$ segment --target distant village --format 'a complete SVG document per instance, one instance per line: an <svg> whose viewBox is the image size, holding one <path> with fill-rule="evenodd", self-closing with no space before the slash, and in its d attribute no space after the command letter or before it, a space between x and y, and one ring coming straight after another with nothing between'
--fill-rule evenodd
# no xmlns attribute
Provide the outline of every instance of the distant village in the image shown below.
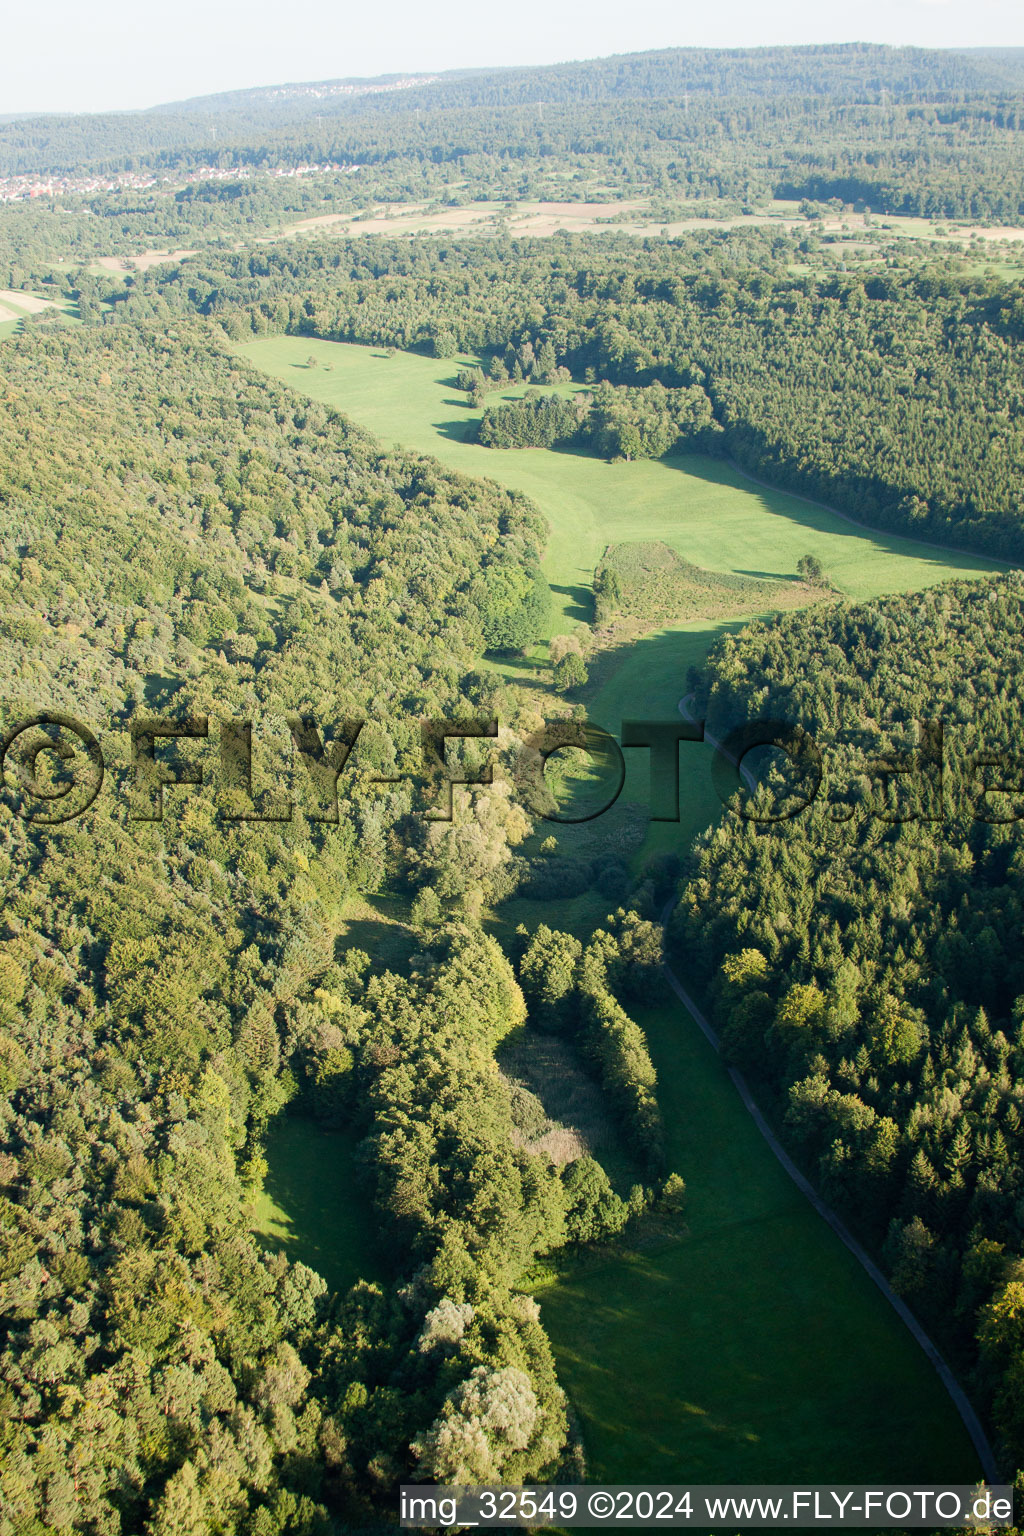
<svg viewBox="0 0 1024 1536"><path fill-rule="evenodd" d="M327 82L269 87L261 91L253 91L249 94L273 100L310 98L321 99L336 96L355 96L379 94L426 86L436 82L439 77L435 75L422 75L398 78L394 80L377 82Z"/></svg>
<svg viewBox="0 0 1024 1536"><path fill-rule="evenodd" d="M271 178L293 178L319 174L356 174L360 169L360 165L325 162L263 169L241 166L204 165L187 172L178 171L157 176L147 172L124 172L112 175L89 175L40 177L36 175L0 177L0 203L24 201L42 197L55 198L121 191L157 189L168 192L189 184L207 181L231 181L265 176Z"/></svg>

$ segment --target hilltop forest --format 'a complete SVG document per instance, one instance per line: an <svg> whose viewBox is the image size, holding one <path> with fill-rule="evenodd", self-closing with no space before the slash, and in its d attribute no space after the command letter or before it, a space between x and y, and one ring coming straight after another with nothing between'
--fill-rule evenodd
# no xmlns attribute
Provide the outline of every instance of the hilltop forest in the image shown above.
<svg viewBox="0 0 1024 1536"><path fill-rule="evenodd" d="M855 45L755 50L672 50L542 69L485 71L377 82L341 82L234 93L112 116L26 117L0 122L0 178L21 178L40 195L0 209L0 260L21 267L135 251L150 245L224 243L278 233L284 221L325 214L370 212L379 202L457 207L486 199L513 209L520 199L650 198L655 217L747 211L771 198L802 199L877 213L1012 223L1024 216L1021 134L1024 129L1024 66L1017 50L944 52Z"/></svg>

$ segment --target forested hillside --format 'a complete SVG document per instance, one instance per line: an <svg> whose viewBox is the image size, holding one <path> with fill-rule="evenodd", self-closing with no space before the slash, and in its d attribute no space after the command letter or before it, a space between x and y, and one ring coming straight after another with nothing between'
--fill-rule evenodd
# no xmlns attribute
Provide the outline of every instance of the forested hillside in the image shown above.
<svg viewBox="0 0 1024 1536"><path fill-rule="evenodd" d="M0 812L3 918L0 930L0 1211L5 1339L0 1360L3 1506L18 1529L314 1532L332 1516L371 1520L403 1476L479 1479L553 1475L566 1449L566 1411L535 1305L511 1287L536 1254L622 1226L628 1213L598 1167L574 1183L514 1139L511 1087L494 1066L493 1048L526 1014L511 965L471 918L527 823L496 789L457 825L412 823L419 716L467 713L487 629L526 598L543 528L534 510L494 485L461 480L430 461L383 453L346 423L253 375L205 335L120 327L96 333L38 329L5 350L7 430L0 460L5 730L40 709L66 711L99 735L108 775L91 808L63 826L31 819L64 782L51 737L38 732L21 777L10 754ZM313 1271L257 1246L251 1231L267 1124L290 1100L332 1124L343 1118L364 1137L364 1187L386 1229L389 1287L360 1285L342 1303ZM178 762L196 766L226 720L254 721L254 796L207 756L202 785L167 791L162 825L132 818L128 730L156 712L190 728ZM452 927L436 909L407 975L392 974L337 938L346 896L422 880L448 893ZM332 808L331 773L312 795L293 779L294 813L265 822L267 785L281 793L289 711L317 720L332 764L345 721L368 717ZM631 1078L617 1042L628 1024L597 949L589 973L592 1048L627 1100ZM657 1111L641 1105L656 1179ZM307 723L299 739L314 767L321 744Z"/></svg>
<svg viewBox="0 0 1024 1536"><path fill-rule="evenodd" d="M1024 70L1013 50L1000 54L845 46L743 50L675 50L538 69L469 72L369 93L293 88L244 92L142 112L86 117L28 117L0 124L0 176L148 174L159 178L199 167L267 169L329 163L361 167L350 195L410 200L425 196L586 196L589 182L616 191L747 202L777 196L835 197L886 212L1010 220L1024 214L1020 145L1024 103ZM116 216L119 204L93 196L81 208ZM134 189L119 205L128 216L139 212Z"/></svg>
<svg viewBox="0 0 1024 1536"><path fill-rule="evenodd" d="M954 583L861 606L833 605L753 626L715 649L694 705L717 736L752 720L773 718L811 733L824 758L823 788L809 809L778 822L782 782L747 821L734 814L699 841L673 924L672 949L680 967L709 989L729 1057L774 1097L785 1135L827 1196L882 1251L896 1290L971 1362L1015 1466L1024 1452L1020 1389L1021 1155L1024 1060L1024 877L1019 832L1024 803L1019 754L1019 654L1024 625L1024 584L1015 576L984 583ZM935 724L944 731L942 772L935 743Z"/></svg>
<svg viewBox="0 0 1024 1536"><path fill-rule="evenodd" d="M1019 50L936 50L853 44L728 49L676 48L542 66L452 71L430 76L381 77L375 81L325 81L227 92L151 108L149 116L173 112L293 117L308 111L308 93L318 90L320 111L343 115L393 115L414 108L528 104L611 98L632 100L697 94L708 96L830 96L839 100L878 99L883 93L907 101L939 96L957 99L968 93L1024 85L1024 61Z"/></svg>
<svg viewBox="0 0 1024 1536"><path fill-rule="evenodd" d="M964 232L954 255L879 231L872 213L1024 221L1024 64L1017 53L837 48L669 51L532 70L467 71L367 90L266 89L111 116L0 121L0 408L0 1311L0 1536L322 1536L391 1524L401 1482L582 1481L588 1451L532 1292L580 1266L630 1269L685 1313L685 1169L658 1077L634 1004L654 1003L664 1046L690 1021L663 1008L661 907L684 871L671 948L791 1146L949 1352L1014 1466L1024 1463L1024 881L1019 679L1024 583L1018 572L850 606L799 537L871 553L873 591L939 579L936 544L1024 562L1024 287ZM682 706L715 737L769 716L809 732L823 752L823 788L809 809L781 820L726 817L689 849L624 802L607 824L545 836L529 806L527 736L596 708L672 713ZM342 1294L256 1233L274 1122L287 1113L349 1148L341 1175L379 1242L380 1270ZM393 440L456 446L482 474L537 459L563 474L549 518L522 493L373 439L310 393L348 400L423 367L433 357L416 436ZM436 214L486 203L487 238L290 237L291 219L379 214L381 199ZM507 222L520 198L601 205L610 224L641 203L661 238L602 232L513 240ZM740 1435L773 1467L755 1427L776 1403L727 1362L718 1458ZM445 821L424 744L443 719L486 737L449 743L448 765L468 775ZM615 1375L582 1334L571 1345L607 1397L581 1397L619 1433ZM597 1141L548 1105L544 1072L596 1107ZM754 809L793 808L801 776L762 765ZM704 673L685 669L726 621L809 603L719 640ZM111 270L155 241L198 252L146 271ZM245 344L272 335L283 353L280 385L250 367ZM687 1415L703 1388L675 1379L649 1397ZM364 343L357 382L333 395L342 341ZM96 734L105 773L67 720L21 724L52 711ZM681 208L724 225L669 237ZM704 828L710 815L694 782L683 823ZM779 1215L772 1180L741 1211ZM724 1157L703 1198L729 1203ZM789 1404L801 1399L799 1348L787 1364ZM647 1265L643 1250L675 1245L669 1266ZM637 495L631 473L668 484Z"/></svg>
<svg viewBox="0 0 1024 1536"><path fill-rule="evenodd" d="M273 331L435 350L442 357L468 348L489 356L489 379L551 381L566 367L576 378L667 389L680 430L654 431L645 450L635 420L629 431L632 451L664 452L682 438L716 446L712 423L720 428L717 447L775 483L819 497L877 526L1007 555L1024 552L1019 490L1024 466L1024 304L1020 284L973 277L957 264L907 262L877 273L792 274L789 242L755 234L644 242L641 271L632 244L583 239L425 244L380 241L304 243L202 260L146 275L111 293L115 314L161 321L195 310L219 320L236 341ZM606 400L609 430L597 446L614 454L622 400L612 392ZM465 383L486 391L485 377Z"/></svg>

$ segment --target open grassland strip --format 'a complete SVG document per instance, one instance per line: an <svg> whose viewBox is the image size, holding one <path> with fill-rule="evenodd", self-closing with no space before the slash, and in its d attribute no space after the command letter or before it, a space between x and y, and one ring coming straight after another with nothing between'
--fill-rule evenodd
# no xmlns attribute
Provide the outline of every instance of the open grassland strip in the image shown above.
<svg viewBox="0 0 1024 1536"><path fill-rule="evenodd" d="M858 528L827 508L767 486L756 486L725 461L693 453L659 460L609 463L588 453L534 449L514 451L487 449L474 441L480 413L453 384L458 369L475 358L441 360L365 346L274 335L239 347L240 354L296 389L340 410L383 441L428 454L466 475L489 478L529 496L544 511L552 530L543 565L559 608L553 632L564 632L592 619L592 573L609 545L632 541L660 541L702 569L770 581L793 582L801 555L815 555L838 594L856 599L921 588L950 577L1003 569L1002 562L930 546L885 532ZM489 403L523 392L511 389L488 396Z"/></svg>
<svg viewBox="0 0 1024 1536"><path fill-rule="evenodd" d="M255 1209L253 1225L266 1247L284 1251L290 1259L314 1268L335 1292L343 1293L359 1279L374 1280L386 1273L386 1266L375 1242L375 1226L367 1193L353 1174L358 1134L350 1128L328 1128L308 1117L279 1115L268 1132L265 1150L268 1172Z"/></svg>
<svg viewBox="0 0 1024 1536"><path fill-rule="evenodd" d="M720 1058L667 992L664 1003L636 1011L655 1062L671 1166L686 1176L685 1229L663 1244L573 1265L536 1291L562 1379L581 1415L591 1477L618 1481L693 1479L722 1482L871 1479L978 1477L980 1462L948 1395L935 1392L932 1367L851 1253L834 1237L767 1147Z"/></svg>
<svg viewBox="0 0 1024 1536"><path fill-rule="evenodd" d="M787 495L810 506L819 508L847 523L870 534L879 531L872 525L861 521L829 504L797 492L787 491ZM927 540L914 540L924 548L973 559L975 552L958 547ZM766 490L778 489L770 483L748 471L730 458L727 462L741 477ZM992 565L1006 569L1016 568L1018 562L1003 560L998 557L992 557Z"/></svg>
<svg viewBox="0 0 1024 1536"><path fill-rule="evenodd" d="M980 1460L948 1395L934 1392L930 1362L852 1252L836 1239L769 1149L723 1064L666 993L665 1005L639 1011L656 1066L671 1163L687 1180L686 1230L659 1245L571 1267L538 1293L562 1378L581 1412L592 1476L613 1479L748 1481L883 1479L974 1479ZM694 455L664 461L613 465L576 452L486 450L473 441L478 414L451 385L462 359L442 361L359 346L274 336L245 346L241 354L299 390L336 407L378 437L529 495L552 525L544 569L560 609L554 632L590 622L593 571L609 543L660 540L697 566L760 581L792 581L800 555L815 554L838 591L854 599L924 587L953 575L996 570L999 564L856 528L824 507L748 482L726 463ZM676 718L689 664L698 665L716 634L742 621L704 618L641 635L599 679L587 706L592 717L614 733L624 717ZM720 813L709 777L712 743L694 746L681 771L681 823L650 826L643 853L684 847ZM515 899L496 913L496 929L543 921L587 935L604 920L609 901L591 891L558 903ZM647 768L630 752L626 798L644 802Z"/></svg>
<svg viewBox="0 0 1024 1536"><path fill-rule="evenodd" d="M938 1348L906 1305L896 1294L881 1271L838 1216L824 1201L784 1149L757 1105L743 1075L735 1068L729 1067L728 1072L740 1098L769 1148L792 1181L855 1258L896 1313L933 1366L969 1433L986 1480L990 1483L1000 1482L1000 1475L993 1451L976 1412ZM717 1055L722 1051L718 1035L703 1011L682 985L667 961L664 968L666 979L675 994L697 1024ZM663 910L662 923L666 926L676 903L672 897Z"/></svg>

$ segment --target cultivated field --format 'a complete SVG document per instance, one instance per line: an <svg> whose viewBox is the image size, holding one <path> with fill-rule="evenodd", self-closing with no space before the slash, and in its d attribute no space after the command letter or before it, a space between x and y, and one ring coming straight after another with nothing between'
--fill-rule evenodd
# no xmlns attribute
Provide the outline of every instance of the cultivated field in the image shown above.
<svg viewBox="0 0 1024 1536"><path fill-rule="evenodd" d="M58 302L27 291L17 290L0 290L0 338L17 333L26 319L49 310L60 310L67 321L78 322L77 305L64 297Z"/></svg>
<svg viewBox="0 0 1024 1536"><path fill-rule="evenodd" d="M13 334L19 329L23 320L27 317L55 307L51 301L42 299L32 293L15 290L0 290L0 337Z"/></svg>
<svg viewBox="0 0 1024 1536"><path fill-rule="evenodd" d="M0 290L0 306L13 310L15 314L36 314L54 306L52 302L39 297L31 293L17 290Z"/></svg>
<svg viewBox="0 0 1024 1536"><path fill-rule="evenodd" d="M195 250L188 249L174 250L149 249L130 256L110 256L97 258L92 265L96 269L117 273L133 270L145 271L155 266L174 263L196 254Z"/></svg>
<svg viewBox="0 0 1024 1536"><path fill-rule="evenodd" d="M643 237L676 236L701 230L750 228L764 226L798 232L808 227L796 201L778 199L749 213L722 213L719 204L698 201L665 215L656 211L647 198L594 201L522 200L509 205L496 201L478 200L459 207L443 208L426 203L383 203L368 212L317 215L283 225L281 234L286 237L305 234L336 235L444 233L480 234L492 231L499 223L515 236L549 236L560 230L576 233L606 230ZM887 243L896 238L935 241L945 246L962 248L977 238L989 245L1007 242L1012 246L1024 241L1024 228L1013 226L989 226L908 216L843 213L825 216L820 222L821 233L851 242L873 230Z"/></svg>

